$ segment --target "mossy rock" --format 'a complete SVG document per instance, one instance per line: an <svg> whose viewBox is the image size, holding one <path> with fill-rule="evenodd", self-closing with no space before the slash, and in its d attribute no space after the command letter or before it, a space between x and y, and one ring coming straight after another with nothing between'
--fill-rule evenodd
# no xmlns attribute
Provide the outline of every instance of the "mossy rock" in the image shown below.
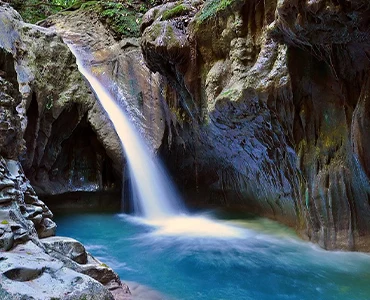
<svg viewBox="0 0 370 300"><path fill-rule="evenodd" d="M166 10L162 15L162 20L167 20L184 15L188 13L190 9L182 3L178 5L171 9Z"/></svg>

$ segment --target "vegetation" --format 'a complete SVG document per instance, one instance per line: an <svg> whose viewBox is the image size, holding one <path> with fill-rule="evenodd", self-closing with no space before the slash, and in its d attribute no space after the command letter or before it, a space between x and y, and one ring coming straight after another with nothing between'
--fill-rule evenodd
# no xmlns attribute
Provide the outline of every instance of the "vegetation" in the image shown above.
<svg viewBox="0 0 370 300"><path fill-rule="evenodd" d="M188 12L188 8L184 5L182 4L180 4L171 9L167 10L163 13L162 18L164 20L168 20L173 18L176 17L183 15Z"/></svg>
<svg viewBox="0 0 370 300"><path fill-rule="evenodd" d="M127 4L112 2L100 2L99 12L101 16L109 26L111 30L119 36L139 36L140 32L139 29L140 19L136 10ZM142 5L139 10L143 9Z"/></svg>
<svg viewBox="0 0 370 300"><path fill-rule="evenodd" d="M47 101L45 105L47 110L50 110L53 106L53 97L50 95L47 96Z"/></svg>
<svg viewBox="0 0 370 300"><path fill-rule="evenodd" d="M141 15L153 6L161 4L163 0L113 0L109 1L105 0L97 0L93 1L89 0L5 0L13 6L22 16L25 21L31 23L36 23L54 14L61 12L67 12L77 10L88 10L97 15L109 28L116 36L118 38L125 37L140 36L139 27L141 20ZM173 13L177 14L180 12L178 11Z"/></svg>
<svg viewBox="0 0 370 300"><path fill-rule="evenodd" d="M199 23L202 23L207 20L213 17L215 17L218 12L224 10L234 2L234 0L207 0L205 4L199 14L197 19Z"/></svg>
<svg viewBox="0 0 370 300"><path fill-rule="evenodd" d="M2 220L0 224L4 225L8 225L10 223L6 220L3 220L3 222Z"/></svg>
<svg viewBox="0 0 370 300"><path fill-rule="evenodd" d="M24 20L31 23L35 23L46 18L47 17L58 12L78 5L79 7L83 3L88 1L80 0L4 0L11 4L16 10L20 12Z"/></svg>

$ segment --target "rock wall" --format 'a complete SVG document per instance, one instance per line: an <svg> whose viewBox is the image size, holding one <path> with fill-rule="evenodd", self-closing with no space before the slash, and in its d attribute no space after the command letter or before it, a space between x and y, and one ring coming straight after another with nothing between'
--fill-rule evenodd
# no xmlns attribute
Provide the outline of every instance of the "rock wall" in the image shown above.
<svg viewBox="0 0 370 300"><path fill-rule="evenodd" d="M184 190L192 190L191 198L203 198L206 203L234 207L241 207L276 219L295 227L302 236L328 249L337 248L368 251L370 246L369 165L368 96L369 90L369 3L365 1L337 1L333 0L295 1L194 0L170 2L146 12L142 24L142 49L148 66L154 71L166 76L178 93L178 100L169 97L169 107L180 111L172 127L177 134L169 145L164 144L162 150Z"/></svg>
<svg viewBox="0 0 370 300"><path fill-rule="evenodd" d="M64 177L67 171L73 173L77 171L83 174L93 175L101 171L92 170L97 166L90 166L91 161L96 159L97 154L108 158L109 146L103 147L99 134L104 136L104 125L99 128L92 126L95 114L102 113L78 72L72 56L67 48L56 34L36 26L23 23L19 15L7 5L0 1L0 204L0 299L130 299L130 292L128 288L109 267L92 257L78 241L62 237L55 237L56 225L52 220L53 215L47 206L38 197L30 182L25 176L25 169L37 187L46 193L61 193L76 185L75 176ZM86 158L77 164L76 155L80 156L84 148L93 148L86 152ZM81 188L85 190L87 184L98 182L95 177L83 181ZM86 146L81 140L82 130L92 145ZM120 154L120 147L111 148ZM69 169L54 170L55 166ZM23 167L19 160L22 156ZM59 69L65 67L64 73ZM73 166L67 164L75 161ZM95 190L103 187L98 185Z"/></svg>
<svg viewBox="0 0 370 300"><path fill-rule="evenodd" d="M120 177L122 173L123 157L119 141L110 122L77 69L74 58L69 49L54 31L22 22L19 16L9 10L1 16L0 46L3 78L13 85L14 90L11 94L16 102L20 125L15 125L13 135L6 135L10 138L17 137L13 139L16 144L7 148L13 158L20 156L24 171L39 195L47 195L60 194L72 191L91 191L120 190ZM15 152L14 147L23 148ZM81 140L82 135L87 137Z"/></svg>

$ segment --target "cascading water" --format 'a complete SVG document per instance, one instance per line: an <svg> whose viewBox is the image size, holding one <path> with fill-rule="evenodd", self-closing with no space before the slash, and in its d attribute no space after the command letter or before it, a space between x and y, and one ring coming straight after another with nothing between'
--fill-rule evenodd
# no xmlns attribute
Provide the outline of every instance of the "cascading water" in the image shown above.
<svg viewBox="0 0 370 300"><path fill-rule="evenodd" d="M69 47L74 54L80 71L90 84L104 109L110 118L122 144L128 163L134 201L137 207L145 218L150 219L154 219L163 218L179 214L183 209L178 201L178 197L171 186L170 180L160 163L151 154L147 146L124 112L111 95L91 72L87 68L79 57L77 51L71 46Z"/></svg>
<svg viewBox="0 0 370 300"><path fill-rule="evenodd" d="M92 73L89 69L89 63L85 63L79 56L78 52L73 46L69 45L76 58L78 67L81 72L89 82L101 104L110 118L122 144L127 160L129 167L130 177L132 184L132 199L137 203L133 206L139 208L140 212L145 219L145 223L158 227L157 234L164 235L178 235L218 237L242 237L244 236L238 228L214 221L203 216L190 216L186 214L186 211L173 187L172 183L162 166L150 152L146 144L128 117L109 92L102 84Z"/></svg>

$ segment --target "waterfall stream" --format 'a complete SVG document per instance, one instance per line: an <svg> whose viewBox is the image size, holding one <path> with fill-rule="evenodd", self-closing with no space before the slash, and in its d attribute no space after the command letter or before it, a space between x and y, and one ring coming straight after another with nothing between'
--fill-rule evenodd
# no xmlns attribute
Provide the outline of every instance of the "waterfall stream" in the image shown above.
<svg viewBox="0 0 370 300"><path fill-rule="evenodd" d="M90 84L105 111L108 115L120 140L126 156L128 164L131 183L131 191L135 210L140 212L145 219L160 219L176 215L183 212L184 208L180 205L179 197L174 190L170 179L157 159L150 151L145 142L128 117L112 95L92 73L74 48L70 46L71 51L74 53L80 71Z"/></svg>

